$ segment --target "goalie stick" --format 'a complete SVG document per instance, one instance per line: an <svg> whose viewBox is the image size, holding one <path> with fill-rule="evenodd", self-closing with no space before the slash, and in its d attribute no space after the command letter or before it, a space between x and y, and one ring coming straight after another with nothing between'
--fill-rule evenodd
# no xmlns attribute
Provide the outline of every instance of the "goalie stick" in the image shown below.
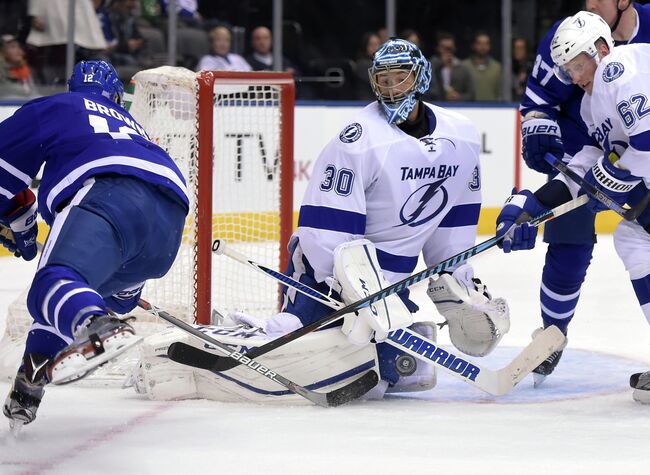
<svg viewBox="0 0 650 475"><path fill-rule="evenodd" d="M311 390L297 384L258 362L248 355L235 351L225 344L201 332L194 327L158 308L141 298L138 302L138 306L156 316L163 319L200 340L217 348L239 364L242 364L254 371L322 407L334 407L344 404L360 397L377 385L379 379L377 373L373 370L367 372L358 378L344 386L326 393L322 393Z"/></svg>
<svg viewBox="0 0 650 475"><path fill-rule="evenodd" d="M533 341L516 356L511 363L496 371L484 368L456 353L440 347L436 343L409 329L401 329L390 332L388 338L385 342L423 361L436 366L471 385L490 394L498 396L506 394L527 375L563 344L565 337L557 327L552 326L537 334ZM229 257L268 275L284 284L333 309L338 310L344 308L344 304L284 274L274 271L247 258L242 254L228 247L222 240L219 245L219 251ZM169 355L175 361L214 371L215 359L213 354L178 341Z"/></svg>
<svg viewBox="0 0 650 475"><path fill-rule="evenodd" d="M601 191L595 186L587 181L577 173L569 168L566 164L548 152L543 158L558 171L581 187L587 195L597 200L610 209L618 214L627 221L634 221L645 209L650 202L650 193L646 194L636 205L630 208L625 208L612 199L607 195Z"/></svg>
<svg viewBox="0 0 650 475"><path fill-rule="evenodd" d="M342 318L345 314L353 312L373 304L392 294L397 293L414 284L457 265L482 252L495 246L504 238L495 236L485 241L451 257L433 266L427 268L358 301L344 307L329 315L254 349L249 352L249 357L254 358L273 350L323 326ZM590 199L583 194L577 198L545 212L532 219L529 224L535 226L573 210L583 205ZM224 371L234 367L239 363L226 358L215 355L215 371ZM213 252L218 252L218 239L213 244ZM278 277L284 275L277 272Z"/></svg>

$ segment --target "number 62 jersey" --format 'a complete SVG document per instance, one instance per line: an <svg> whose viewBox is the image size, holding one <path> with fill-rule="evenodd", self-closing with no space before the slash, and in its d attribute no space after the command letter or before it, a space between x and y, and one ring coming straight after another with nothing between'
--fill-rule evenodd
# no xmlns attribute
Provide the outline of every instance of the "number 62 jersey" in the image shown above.
<svg viewBox="0 0 650 475"><path fill-rule="evenodd" d="M418 140L387 122L377 102L366 107L324 148L315 164L300 211L298 228L294 236L298 238L302 251L313 268L315 279L320 282L333 274L333 249L343 242L364 237L375 243L379 262L389 282L395 282L413 273L421 251L428 267L474 245L481 202L479 152L480 146L479 135L473 124L463 116L436 106L421 103L429 120L429 133Z"/></svg>
<svg viewBox="0 0 650 475"><path fill-rule="evenodd" d="M650 75L650 44L631 44L616 47L602 59L595 73L593 87L591 96L585 95L581 107L581 114L592 136L611 159L618 157L617 166L627 170L633 175L644 179L647 186L650 181L650 84L647 79ZM602 152L595 157L591 154L581 153L571 162L571 166L584 171Z"/></svg>
<svg viewBox="0 0 650 475"><path fill-rule="evenodd" d="M27 187L45 163L38 195L38 208L46 223L51 224L58 209L77 192L88 178L105 174L113 174L134 176L144 181L172 189L187 205L188 201L185 181L177 166L165 151L150 141L145 131L124 108L99 95L68 92L33 100L24 105L9 118L0 123L0 210L7 208L8 200Z"/></svg>

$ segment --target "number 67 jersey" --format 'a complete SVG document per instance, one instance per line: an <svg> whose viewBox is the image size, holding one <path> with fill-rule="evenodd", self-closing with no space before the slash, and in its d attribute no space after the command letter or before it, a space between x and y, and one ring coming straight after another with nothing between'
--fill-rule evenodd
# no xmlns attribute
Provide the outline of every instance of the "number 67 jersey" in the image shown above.
<svg viewBox="0 0 650 475"><path fill-rule="evenodd" d="M43 164L45 165L38 195L38 208L46 223L51 224L57 209L74 195L88 178L99 175L110 174L134 176L144 181L172 189L187 205L188 201L185 181L177 166L165 151L151 142L143 128L119 105L99 95L68 92L34 100L24 105L12 116L0 123L0 208L17 193L29 186Z"/></svg>
<svg viewBox="0 0 650 475"><path fill-rule="evenodd" d="M461 115L432 105L422 103L429 122L429 134L417 139L387 122L377 102L366 107L324 148L315 164L300 211L298 228L295 234L305 257L313 268L315 280L321 282L333 273L333 249L343 242L365 237L375 244L380 265L388 281L392 283L412 273L422 252L427 265L432 265L474 245L481 202L479 152L479 134L471 122Z"/></svg>

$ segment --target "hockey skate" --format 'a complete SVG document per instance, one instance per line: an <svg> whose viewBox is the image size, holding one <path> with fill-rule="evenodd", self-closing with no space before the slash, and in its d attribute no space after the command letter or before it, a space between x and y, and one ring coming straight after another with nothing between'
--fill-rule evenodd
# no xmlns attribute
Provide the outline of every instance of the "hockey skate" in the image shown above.
<svg viewBox="0 0 650 475"><path fill-rule="evenodd" d="M643 373L637 373L633 374L630 378L630 386L634 388L633 395L634 400L643 404L650 404L650 371Z"/></svg>
<svg viewBox="0 0 650 475"><path fill-rule="evenodd" d="M11 390L5 401L3 408L3 412L6 417L10 419L10 427L13 432L18 432L23 425L31 423L36 417L37 410L44 394L44 388L47 383L46 372L48 364L50 360L42 355L32 353L24 357L24 364L18 372Z"/></svg>
<svg viewBox="0 0 650 475"><path fill-rule="evenodd" d="M565 339L564 343L559 350L554 352L536 368L532 371L535 388L540 387L545 380L547 376L551 374L555 369L561 358L563 351L566 347L568 340ZM533 338L540 332L544 330L544 328L540 327L533 332Z"/></svg>
<svg viewBox="0 0 650 475"><path fill-rule="evenodd" d="M118 356L141 341L141 337L135 335L134 329L124 321L108 315L99 315L92 317L83 325L75 331L75 339L70 345L62 350L54 359L48 370L48 378L54 384L66 384L81 379L94 371L102 365Z"/></svg>

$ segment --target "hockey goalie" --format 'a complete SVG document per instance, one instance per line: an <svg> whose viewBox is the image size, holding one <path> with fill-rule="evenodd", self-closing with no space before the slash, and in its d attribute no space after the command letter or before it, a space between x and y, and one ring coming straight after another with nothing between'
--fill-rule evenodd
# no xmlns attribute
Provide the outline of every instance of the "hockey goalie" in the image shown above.
<svg viewBox="0 0 650 475"><path fill-rule="evenodd" d="M341 387L368 370L374 369L382 376L379 384L363 397L377 400L388 393L427 391L436 385L435 365L418 359L391 345L387 339L392 331L405 328L429 341L436 342L436 324L432 321L413 322L413 315L399 296L394 294L376 304L344 317L342 324L310 333L255 359L262 364L311 389L328 391ZM156 400L203 398L221 401L250 401L260 403L300 404L308 402L245 366L238 366L223 373L176 363L167 357L170 344L181 342L220 356L217 350L178 329L169 328L147 338L141 347L140 361L127 383L138 392ZM452 273L445 273L430 281L427 293L449 330L451 341L457 349L468 355L483 356L491 352L509 328L508 306L503 299L492 299L482 283L473 277L470 265L463 265ZM334 276L326 280L331 296L342 300L343 304L353 303L389 285L378 264L375 247L368 240L362 239L337 246L334 255ZM265 319L237 311L225 317L217 316L215 325L198 327L203 332L242 353L249 351L300 327L301 323L295 314L284 312Z"/></svg>

